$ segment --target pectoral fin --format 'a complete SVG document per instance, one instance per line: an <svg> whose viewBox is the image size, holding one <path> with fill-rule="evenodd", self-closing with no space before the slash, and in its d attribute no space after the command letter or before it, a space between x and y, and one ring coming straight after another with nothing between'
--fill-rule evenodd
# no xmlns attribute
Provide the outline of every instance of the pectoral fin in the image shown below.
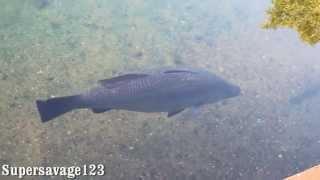
<svg viewBox="0 0 320 180"><path fill-rule="evenodd" d="M185 109L180 109L176 110L169 112L168 113L167 117L171 117L183 111Z"/></svg>
<svg viewBox="0 0 320 180"><path fill-rule="evenodd" d="M94 108L93 107L92 112L97 113L103 113L107 111L111 110L111 108L104 109Z"/></svg>

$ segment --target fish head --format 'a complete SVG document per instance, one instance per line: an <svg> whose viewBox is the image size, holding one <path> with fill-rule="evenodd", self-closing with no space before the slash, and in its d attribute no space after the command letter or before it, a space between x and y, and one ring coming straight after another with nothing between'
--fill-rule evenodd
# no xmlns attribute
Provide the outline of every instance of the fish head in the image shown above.
<svg viewBox="0 0 320 180"><path fill-rule="evenodd" d="M213 92L218 91L216 92L220 92L217 94L219 94L224 98L229 98L234 97L240 95L241 89L240 91L240 87L231 83L220 81L222 82L218 82L214 87Z"/></svg>
<svg viewBox="0 0 320 180"><path fill-rule="evenodd" d="M213 103L225 99L237 96L240 94L240 87L229 82L218 76L214 74L204 70L200 70L196 69L197 70L174 70L166 71L166 76L169 76L176 80L178 79L179 83L176 83L173 87L174 91L179 91L181 97L189 97L188 100L192 104L200 105ZM176 94L178 93L173 93Z"/></svg>
<svg viewBox="0 0 320 180"><path fill-rule="evenodd" d="M201 87L204 87L206 89L204 94L203 95L205 98L206 103L212 103L225 99L235 97L239 95L240 95L241 91L240 87L225 80L213 74L211 74L206 77L202 79L204 79L203 85L204 83L205 85Z"/></svg>

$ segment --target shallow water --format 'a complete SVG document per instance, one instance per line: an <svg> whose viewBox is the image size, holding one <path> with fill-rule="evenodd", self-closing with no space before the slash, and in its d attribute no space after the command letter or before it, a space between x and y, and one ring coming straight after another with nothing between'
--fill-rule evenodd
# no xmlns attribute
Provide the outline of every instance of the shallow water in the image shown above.
<svg viewBox="0 0 320 180"><path fill-rule="evenodd" d="M309 83L316 84L320 76L319 46L309 46L300 41L296 33L291 30L264 30L259 27L266 17L265 10L271 5L269 1L248 1L246 5L236 0L223 2L215 0L194 1L162 0L151 1L143 0L108 1L100 0L63 1L59 0L16 0L8 1L0 0L0 163L15 166L68 166L101 163L105 165L105 175L93 179L187 179L194 180L217 179L255 179L259 180L280 179L320 163L319 105L320 101L319 95L311 98L298 105L290 104L288 100L303 91ZM219 103L202 107L194 114L191 109L171 118L166 118L165 114L155 113L150 114L124 111L112 111L101 114L95 114L87 110L74 111L46 124L41 123L35 106L35 100L56 96L72 95L93 86L96 81L132 71L142 71L163 66L188 66L206 69L219 75L240 86L242 90L241 96ZM35 176L24 179L45 179ZM56 175L53 179L65 179ZM78 179L90 179L87 175Z"/></svg>

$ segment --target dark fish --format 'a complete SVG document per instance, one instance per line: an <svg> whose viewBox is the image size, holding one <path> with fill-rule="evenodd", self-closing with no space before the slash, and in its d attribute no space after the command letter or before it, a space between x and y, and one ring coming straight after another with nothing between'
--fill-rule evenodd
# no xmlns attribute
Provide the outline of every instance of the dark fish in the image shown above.
<svg viewBox="0 0 320 180"><path fill-rule="evenodd" d="M93 112L100 113L113 109L118 109L142 112L168 112L168 117L172 116L180 112L189 107L212 103L239 95L240 91L239 87L230 83L215 75L203 70L169 70L151 74L128 74L105 80L100 80L98 86L80 95L52 98L44 101L40 100L35 101L42 121L45 122L74 109L85 108L92 109Z"/></svg>
<svg viewBox="0 0 320 180"><path fill-rule="evenodd" d="M300 94L299 94L296 96L293 97L288 101L292 104L300 104L307 99L311 98L318 95L319 93L320 95L320 84L316 84L311 86L305 90Z"/></svg>
<svg viewBox="0 0 320 180"><path fill-rule="evenodd" d="M39 9L43 9L49 6L50 4L51 2L52 4L51 0L34 0L35 6Z"/></svg>

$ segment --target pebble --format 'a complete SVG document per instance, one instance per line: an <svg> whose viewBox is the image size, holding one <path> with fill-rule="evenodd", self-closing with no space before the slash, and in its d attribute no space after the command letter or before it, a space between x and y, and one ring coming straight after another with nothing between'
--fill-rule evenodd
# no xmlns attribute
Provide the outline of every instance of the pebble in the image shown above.
<svg viewBox="0 0 320 180"><path fill-rule="evenodd" d="M40 70L36 73L39 74L43 74L43 72L44 71Z"/></svg>
<svg viewBox="0 0 320 180"><path fill-rule="evenodd" d="M218 68L219 72L224 72L224 68L222 67L220 67Z"/></svg>

